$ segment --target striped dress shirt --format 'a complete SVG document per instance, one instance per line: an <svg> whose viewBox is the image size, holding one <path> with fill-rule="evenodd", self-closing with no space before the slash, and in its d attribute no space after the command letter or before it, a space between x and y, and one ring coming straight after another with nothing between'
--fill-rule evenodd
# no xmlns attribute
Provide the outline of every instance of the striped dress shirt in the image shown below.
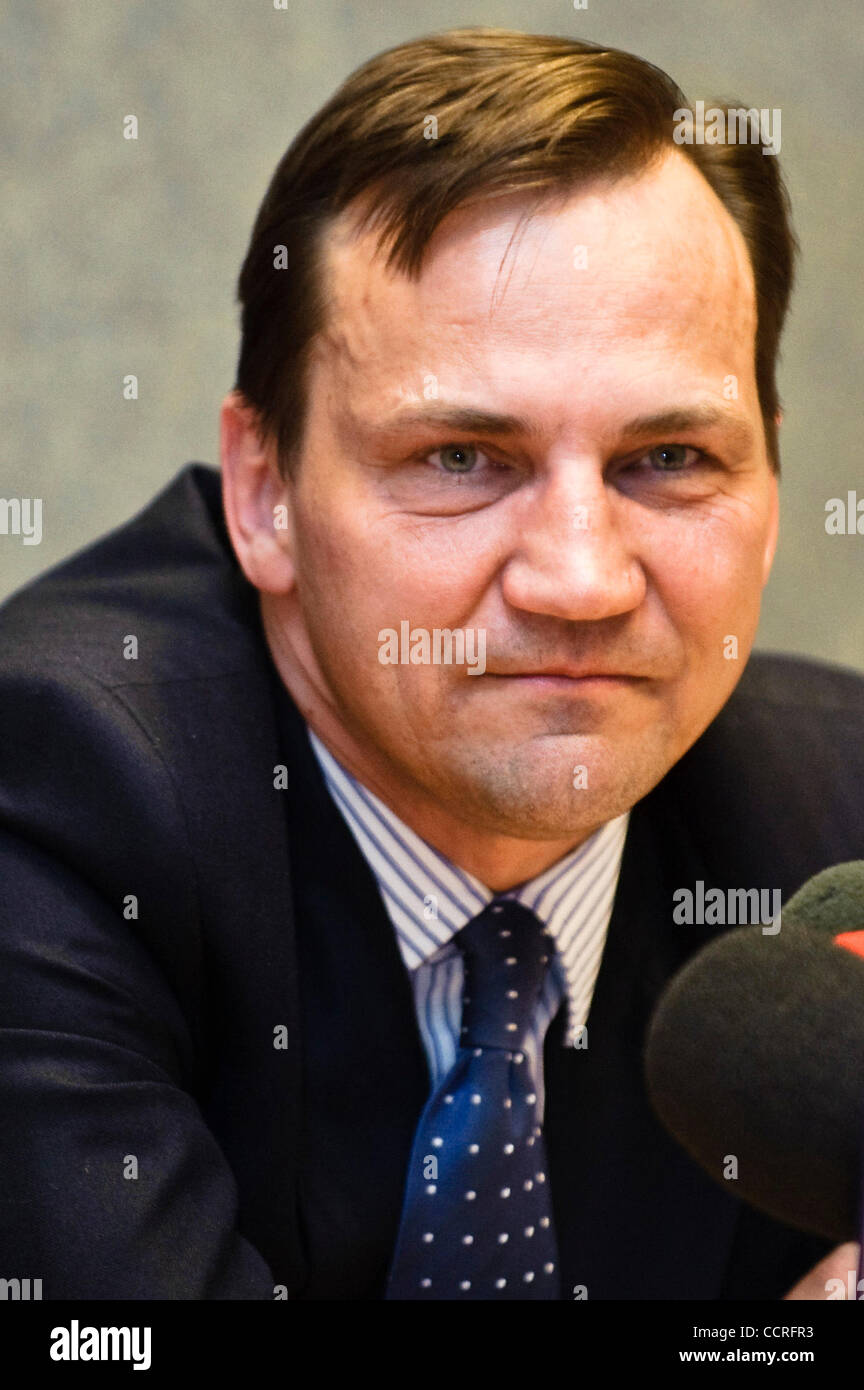
<svg viewBox="0 0 864 1390"><path fill-rule="evenodd" d="M461 1026L463 958L452 938L495 897L515 899L536 913L556 946L529 1032L520 1045L531 1065L537 1096L537 1118L542 1120L544 1098L542 1048L547 1027L565 1000L567 1008L566 1043L586 1046L585 1027L610 920L630 812L601 826L589 839L538 876L502 894L496 894L423 840L372 792L349 773L308 728L309 738L329 791L375 877L413 987L417 1021L428 1060L433 1090L455 1064Z"/></svg>

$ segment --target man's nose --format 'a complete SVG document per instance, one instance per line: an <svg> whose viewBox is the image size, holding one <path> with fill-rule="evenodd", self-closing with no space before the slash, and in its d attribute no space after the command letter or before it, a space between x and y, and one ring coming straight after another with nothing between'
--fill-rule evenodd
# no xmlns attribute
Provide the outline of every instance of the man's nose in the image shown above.
<svg viewBox="0 0 864 1390"><path fill-rule="evenodd" d="M620 498L609 492L601 477L587 484L584 476L578 480L562 479L544 486L520 514L511 554L502 571L501 582L504 599L515 608L574 621L600 620L625 614L638 607L646 593L646 576L623 525Z"/></svg>

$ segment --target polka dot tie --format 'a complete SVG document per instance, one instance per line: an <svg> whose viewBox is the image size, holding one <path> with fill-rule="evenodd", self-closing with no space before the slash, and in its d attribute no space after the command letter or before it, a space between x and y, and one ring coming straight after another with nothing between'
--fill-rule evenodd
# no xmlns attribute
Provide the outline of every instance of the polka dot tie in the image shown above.
<svg viewBox="0 0 864 1390"><path fill-rule="evenodd" d="M465 961L462 1028L456 1063L430 1098L418 1125L406 1183L402 1219L385 1298L406 1300L557 1299L559 1295L557 1257L542 1129L537 1120L537 1098L527 1056L521 1049L554 947L534 913L515 901L505 900L492 903L453 938Z"/></svg>

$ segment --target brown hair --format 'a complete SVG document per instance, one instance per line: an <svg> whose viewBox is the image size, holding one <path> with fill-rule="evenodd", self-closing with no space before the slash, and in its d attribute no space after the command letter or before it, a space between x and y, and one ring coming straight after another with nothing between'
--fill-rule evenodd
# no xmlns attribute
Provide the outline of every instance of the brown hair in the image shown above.
<svg viewBox="0 0 864 1390"><path fill-rule="evenodd" d="M280 466L290 472L298 456L304 431L306 366L310 344L324 322L323 296L319 293L318 258L321 237L334 218L362 194L371 195L359 228L376 227L389 265L417 279L431 235L447 213L470 201L516 191L567 192L597 174L626 175L674 148L692 160L741 229L754 272L757 313L755 372L769 460L778 473L776 358L791 289L797 243L790 224L788 198L775 156L765 156L759 143L673 144L674 112L690 108L681 90L663 70L631 54L584 41L477 26L436 34L391 48L359 67L297 135L278 165L258 213L237 288L242 310L242 338L235 387L257 411L260 438L276 438ZM437 118L438 138L424 139L424 118Z"/></svg>

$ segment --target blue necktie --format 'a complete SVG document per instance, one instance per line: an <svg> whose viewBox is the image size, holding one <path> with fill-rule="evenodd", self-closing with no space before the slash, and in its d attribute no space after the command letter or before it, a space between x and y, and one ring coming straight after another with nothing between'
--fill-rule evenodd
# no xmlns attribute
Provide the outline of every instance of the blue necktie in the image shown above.
<svg viewBox="0 0 864 1390"><path fill-rule="evenodd" d="M419 1121L407 1176L401 1225L387 1283L386 1298L430 1300L495 1299L546 1300L559 1298L558 1264L542 1128L537 1122L535 1089L527 1056L521 1050L542 985L553 945L534 913L514 900L493 902L453 937L465 960L461 1041L454 1066L432 1094Z"/></svg>

